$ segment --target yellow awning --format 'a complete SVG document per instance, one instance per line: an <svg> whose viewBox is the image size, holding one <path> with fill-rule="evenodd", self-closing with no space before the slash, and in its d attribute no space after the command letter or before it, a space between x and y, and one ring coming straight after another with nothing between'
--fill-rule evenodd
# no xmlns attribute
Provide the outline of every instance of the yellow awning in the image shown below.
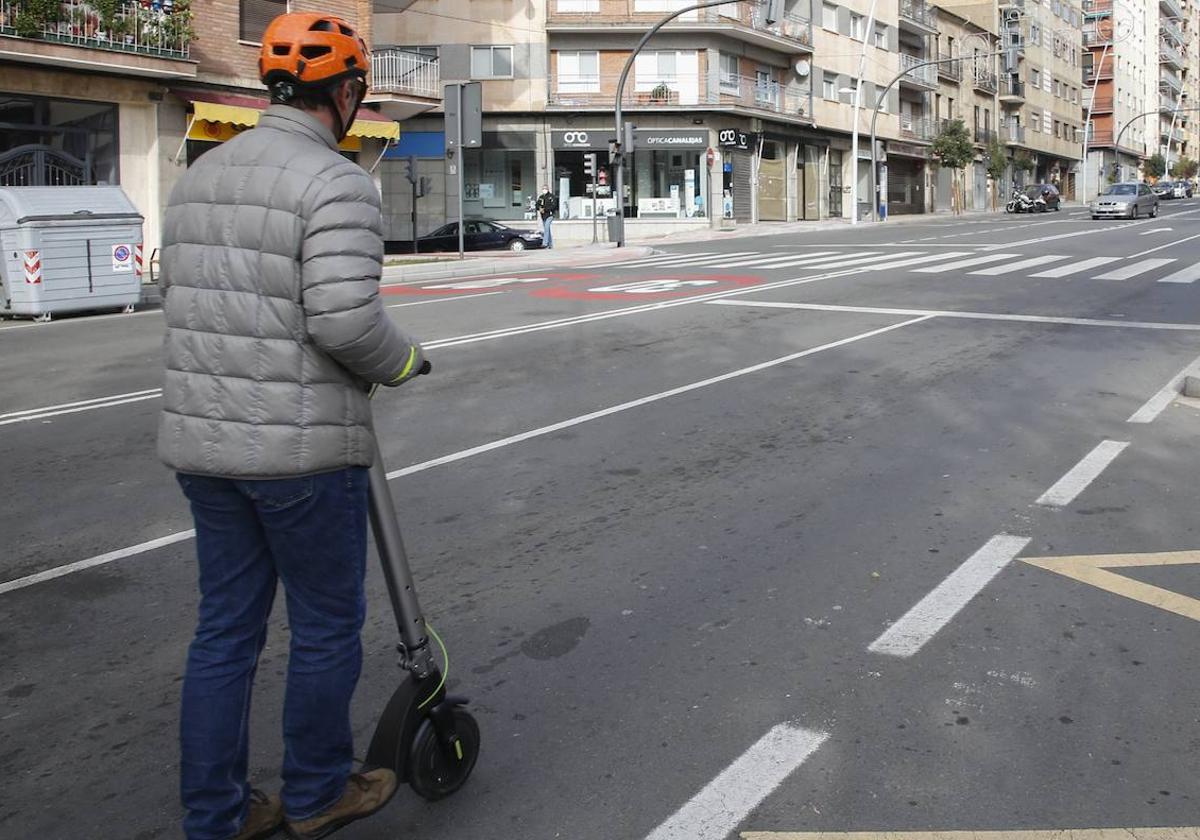
<svg viewBox="0 0 1200 840"><path fill-rule="evenodd" d="M195 120L211 123L224 123L236 126L251 127L255 126L262 112L253 108L234 105L197 101L193 101ZM371 120L357 119L351 126L347 135L360 138L371 138L395 141L400 137L400 125L393 121Z"/></svg>
<svg viewBox="0 0 1200 840"><path fill-rule="evenodd" d="M348 135L365 138L374 138L395 141L400 139L400 128L398 123L373 120L360 120L355 121L348 131Z"/></svg>
<svg viewBox="0 0 1200 840"><path fill-rule="evenodd" d="M258 121L261 111L253 108L199 101L193 102L195 119L219 123L226 123L248 127L253 127Z"/></svg>

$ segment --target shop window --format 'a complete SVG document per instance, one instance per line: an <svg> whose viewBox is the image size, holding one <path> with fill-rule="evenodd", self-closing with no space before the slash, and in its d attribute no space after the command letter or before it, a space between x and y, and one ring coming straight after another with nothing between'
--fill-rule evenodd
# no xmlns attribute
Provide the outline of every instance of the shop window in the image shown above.
<svg viewBox="0 0 1200 840"><path fill-rule="evenodd" d="M287 0L240 0L240 15L239 38L244 41L255 43L260 43L264 32L267 26L274 18L287 12Z"/></svg>
<svg viewBox="0 0 1200 840"><path fill-rule="evenodd" d="M599 53L595 51L586 51L570 52L558 51L557 56L557 89L561 92L599 92L601 88L599 70Z"/></svg>
<svg viewBox="0 0 1200 840"><path fill-rule="evenodd" d="M513 46L477 46L472 48L471 57L471 74L473 79L513 78Z"/></svg>
<svg viewBox="0 0 1200 840"><path fill-rule="evenodd" d="M822 7L822 27L831 31L837 31L837 7L834 3L823 2Z"/></svg>
<svg viewBox="0 0 1200 840"><path fill-rule="evenodd" d="M720 83L722 92L736 94L740 92L740 68L738 56L727 53L720 53Z"/></svg>
<svg viewBox="0 0 1200 840"><path fill-rule="evenodd" d="M0 94L0 186L41 186L119 184L118 158L117 108L115 104Z"/></svg>

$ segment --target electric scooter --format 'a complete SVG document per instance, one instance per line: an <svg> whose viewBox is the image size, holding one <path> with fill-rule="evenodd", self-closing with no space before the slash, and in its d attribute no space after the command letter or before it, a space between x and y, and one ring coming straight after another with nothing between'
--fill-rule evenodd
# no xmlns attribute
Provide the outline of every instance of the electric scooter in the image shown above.
<svg viewBox="0 0 1200 840"><path fill-rule="evenodd" d="M407 782L417 794L430 801L446 797L463 786L476 764L480 743L479 725L465 707L468 698L445 694L446 673L435 661L429 637L436 639L442 651L444 667L448 665L445 648L435 631L426 625L416 594L394 507L381 452L377 448L374 463L369 472L370 521L401 640L398 645L400 668L406 673L388 703L376 727L366 758L366 766L392 768L400 782Z"/></svg>

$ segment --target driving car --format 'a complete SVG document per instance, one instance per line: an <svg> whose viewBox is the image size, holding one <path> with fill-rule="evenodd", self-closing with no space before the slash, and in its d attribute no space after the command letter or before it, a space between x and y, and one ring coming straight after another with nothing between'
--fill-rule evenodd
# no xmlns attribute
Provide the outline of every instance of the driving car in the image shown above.
<svg viewBox="0 0 1200 840"><path fill-rule="evenodd" d="M516 251L543 247L542 233L515 229L495 221L479 220L467 220L464 224L464 250L482 250L505 249ZM438 251L449 252L458 250L458 222L452 222L419 239L419 248L421 252L431 252Z"/></svg>
<svg viewBox="0 0 1200 840"><path fill-rule="evenodd" d="M1160 181L1151 187L1152 194L1161 199L1169 199L1173 197L1173 191L1167 181Z"/></svg>
<svg viewBox="0 0 1200 840"><path fill-rule="evenodd" d="M1136 219L1141 215L1158 216L1159 198L1147 185L1130 182L1110 185L1107 190L1093 201L1090 207L1092 219L1107 218L1123 218Z"/></svg>
<svg viewBox="0 0 1200 840"><path fill-rule="evenodd" d="M1172 183L1172 197L1178 199L1183 199L1188 197L1189 187L1188 183L1184 181L1176 181Z"/></svg>
<svg viewBox="0 0 1200 840"><path fill-rule="evenodd" d="M1023 191L1029 198L1035 201L1040 197L1044 199L1044 207L1039 205L1037 209L1043 212L1051 210L1061 210L1061 196L1056 186L1048 183L1028 185Z"/></svg>

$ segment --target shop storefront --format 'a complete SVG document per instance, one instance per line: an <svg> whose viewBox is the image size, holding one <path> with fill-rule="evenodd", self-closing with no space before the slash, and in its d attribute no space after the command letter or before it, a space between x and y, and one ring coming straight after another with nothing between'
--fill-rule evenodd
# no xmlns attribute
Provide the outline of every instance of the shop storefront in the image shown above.
<svg viewBox="0 0 1200 840"><path fill-rule="evenodd" d="M921 214L926 212L926 172L929 152L927 148L918 145L888 141L887 146L887 211L889 215Z"/></svg>
<svg viewBox="0 0 1200 840"><path fill-rule="evenodd" d="M635 129L634 134L634 150L628 206L632 216L643 219L692 219L707 218L708 212L704 198L708 193L708 172L705 160L709 137L706 128L686 129Z"/></svg>
<svg viewBox="0 0 1200 840"><path fill-rule="evenodd" d="M86 101L7 93L0 93L0 186L69 186L119 183L118 107L115 103Z"/></svg>
<svg viewBox="0 0 1200 840"><path fill-rule="evenodd" d="M739 129L722 129L718 134L718 142L723 155L722 192L723 201L722 216L746 222L751 221L753 210L753 177L754 159L759 142L759 136Z"/></svg>
<svg viewBox="0 0 1200 840"><path fill-rule="evenodd" d="M604 216L615 209L614 185L616 175L609 161L608 141L613 132L594 129L570 129L551 131L551 145L554 158L555 190L559 198L560 214L561 219L591 219L594 205L596 216ZM596 155L597 171L594 179L587 174L586 161L589 155ZM593 203L593 179L595 183L595 200Z"/></svg>
<svg viewBox="0 0 1200 840"><path fill-rule="evenodd" d="M483 146L479 149L468 149L465 154L464 185L464 216L506 221L527 219L541 186L537 181L536 155L536 134L532 132L485 132L483 134Z"/></svg>

